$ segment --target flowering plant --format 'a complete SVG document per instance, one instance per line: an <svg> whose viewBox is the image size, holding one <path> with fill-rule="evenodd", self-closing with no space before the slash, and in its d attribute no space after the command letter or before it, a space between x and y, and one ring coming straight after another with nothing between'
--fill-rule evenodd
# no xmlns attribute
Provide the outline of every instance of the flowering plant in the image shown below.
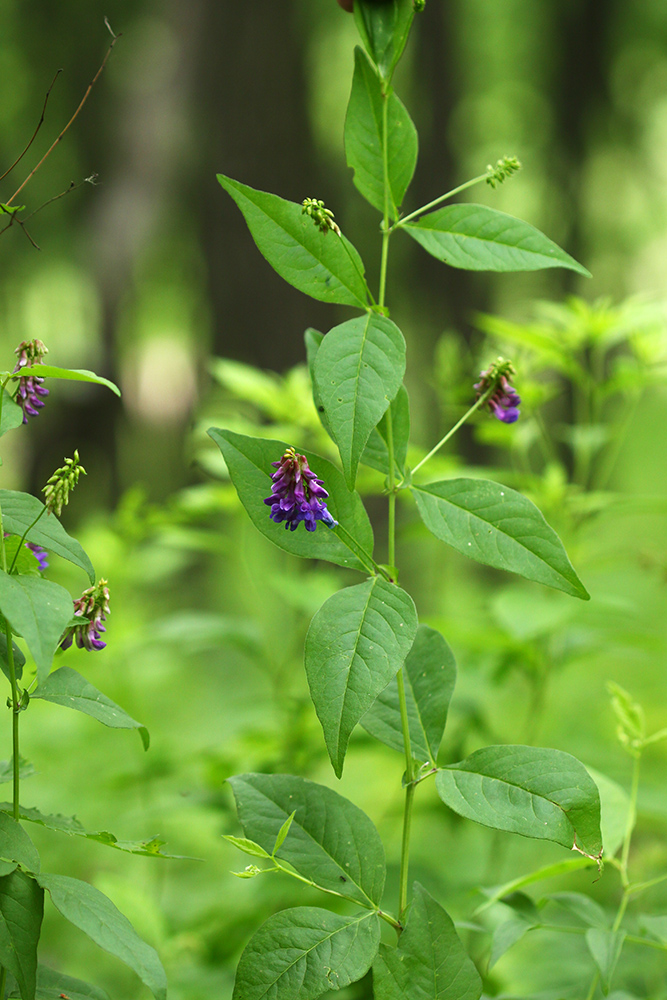
<svg viewBox="0 0 667 1000"><path fill-rule="evenodd" d="M105 580L96 581L95 571L84 549L65 529L58 518L84 471L76 451L49 479L43 490L45 503L27 493L0 489L0 668L10 684L7 705L11 713L12 757L1 764L2 780L12 782L12 802L0 803L0 998L84 998L108 1000L106 992L39 963L37 955L46 893L58 911L99 945L132 967L158 1000L166 999L166 976L156 952L139 938L129 922L102 892L80 879L41 871L39 855L23 825L27 821L54 830L99 841L120 850L147 855L160 854L161 842L120 842L112 834L87 831L75 817L53 816L25 803L21 784L34 770L20 754L20 721L23 713L40 700L82 712L113 728L137 729L146 750L149 742L147 730L68 665L52 670L54 654L73 645L91 652L103 649L104 622L110 612L109 586ZM16 350L19 360L13 371L0 372L0 434L20 428L43 407L49 391L43 384L45 379L66 379L103 384L119 395L116 385L90 371L61 369L44 363L47 348L39 341L22 342ZM52 554L66 559L83 571L91 585L74 602L67 590L43 576ZM26 374L38 368L41 375Z"/></svg>
<svg viewBox="0 0 667 1000"><path fill-rule="evenodd" d="M230 778L244 837L227 838L254 860L239 876L250 879L266 872L284 872L334 898L339 908L295 907L272 915L248 943L237 970L234 1000L313 998L359 980L372 968L374 994L378 1000L479 1000L484 985L446 910L419 881L410 886L409 868L413 805L419 784L431 778L445 807L484 826L558 844L575 853L574 866L599 866L602 855L599 788L581 762L559 750L518 745L484 746L459 762L438 760L456 677L454 657L443 635L421 622L410 594L400 586L396 555L397 500L410 495L427 531L471 559L585 600L589 597L555 532L532 502L508 486L479 478L430 479L421 471L464 422L484 407L505 424L517 422L520 402L511 362L499 359L481 372L469 410L412 469L407 465L410 425L405 339L387 308L388 263L392 237L402 231L444 264L465 269L503 272L562 267L587 276L586 269L533 226L481 204L442 204L474 184L499 185L520 167L515 157L505 157L473 179L405 214L401 209L415 169L418 146L416 129L391 82L421 2L357 0L340 5L353 12L363 47L358 46L345 126L345 153L358 191L381 215L380 279L376 297L368 284L363 259L320 199L308 198L298 205L219 174L220 184L236 202L262 255L289 284L319 300L349 307L360 313L322 334L311 329L305 336L315 407L340 456L340 468L316 454L297 454L296 445L211 428L241 501L257 529L284 551L359 571L364 579L331 596L314 616L305 641L305 671L335 776L341 778L351 735L357 726L404 756L404 811L397 908L392 912L385 896L385 851L375 824L356 805L328 787L293 775L249 773ZM383 563L376 561L374 531L356 484L360 464L384 473L388 531ZM396 930L396 944L380 943L383 922ZM596 937L590 955L600 968L601 945Z"/></svg>

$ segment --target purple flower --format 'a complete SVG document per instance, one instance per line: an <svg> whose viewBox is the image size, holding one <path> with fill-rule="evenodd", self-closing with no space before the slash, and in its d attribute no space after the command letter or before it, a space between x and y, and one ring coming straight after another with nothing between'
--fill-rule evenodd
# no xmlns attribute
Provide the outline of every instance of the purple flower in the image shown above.
<svg viewBox="0 0 667 1000"><path fill-rule="evenodd" d="M506 362L500 359L489 367L489 369L480 373L480 381L474 385L478 398L492 390L486 400L486 404L497 419L509 424L517 421L520 414L519 408L521 401L520 397L507 378L515 373L511 362Z"/></svg>
<svg viewBox="0 0 667 1000"><path fill-rule="evenodd" d="M43 386L44 378L34 375L23 375L18 380L18 386L15 398L16 403L21 406L23 413L23 424L28 423L28 416L37 416L40 408L44 406L43 398L49 394L49 390ZM36 339L29 342L23 342L14 350L19 359L13 373L21 371L25 368L31 368L36 365L43 363L42 359L48 351L42 342Z"/></svg>
<svg viewBox="0 0 667 1000"><path fill-rule="evenodd" d="M48 554L46 550L36 543L27 542L26 547L31 550L38 562L39 570L43 571L47 569L49 565L48 560Z"/></svg>
<svg viewBox="0 0 667 1000"><path fill-rule="evenodd" d="M271 506L270 518L278 523L285 522L285 528L294 531L301 520L308 531L315 531L318 519L332 529L338 524L328 510L324 501L328 494L322 483L310 469L305 456L297 454L294 448L288 448L279 462L271 463L278 470L271 475L273 482L271 496L265 499L264 503Z"/></svg>
<svg viewBox="0 0 667 1000"><path fill-rule="evenodd" d="M103 649L107 645L102 640L100 634L106 631L102 622L106 620L106 615L110 613L109 604L109 588L106 580L100 579L97 585L84 591L80 598L74 601L74 617L84 617L81 625L71 627L67 629L60 643L62 649L70 648L74 637L79 648L84 648L90 651Z"/></svg>

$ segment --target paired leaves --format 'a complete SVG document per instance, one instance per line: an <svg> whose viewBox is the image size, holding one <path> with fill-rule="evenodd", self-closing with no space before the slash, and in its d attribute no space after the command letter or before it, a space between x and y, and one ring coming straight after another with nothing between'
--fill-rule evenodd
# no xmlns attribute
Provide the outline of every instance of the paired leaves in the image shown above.
<svg viewBox="0 0 667 1000"><path fill-rule="evenodd" d="M399 98L392 91L383 99L382 88L377 73L361 49L356 47L354 76L345 124L345 149L348 166L354 170L354 184L366 200L381 213L385 211L384 116L386 112L387 146L388 211L391 218L396 219L406 191L413 177L418 155L418 137L410 116Z"/></svg>
<svg viewBox="0 0 667 1000"><path fill-rule="evenodd" d="M48 674L54 654L64 631L72 616L72 599L68 591L56 584L38 577L28 576L11 576L0 569L0 611L9 623L13 631L24 638L36 663L38 680L43 681Z"/></svg>
<svg viewBox="0 0 667 1000"><path fill-rule="evenodd" d="M482 990L482 981L473 963L465 951L448 914L419 883L414 883L414 892L407 923L395 949L381 944L379 954L373 966L374 995L377 1000L479 1000Z"/></svg>
<svg viewBox="0 0 667 1000"><path fill-rule="evenodd" d="M287 201L273 194L256 190L218 173L218 181L234 200L243 214L252 236L260 252L281 277L301 291L321 301L343 304L365 309L368 303L363 263L357 251L347 239L331 231L322 232L307 215L303 214L301 205Z"/></svg>
<svg viewBox="0 0 667 1000"><path fill-rule="evenodd" d="M436 777L436 788L444 803L459 814L491 828L518 833L527 837L550 840L594 858L600 856L602 849L600 829L600 805L597 787L583 765L569 754L551 749L516 746L490 746L477 751L460 763L449 765L439 771Z"/></svg>
<svg viewBox="0 0 667 1000"><path fill-rule="evenodd" d="M348 489L353 489L359 462L370 435L399 391L405 370L405 341L399 329L391 320L376 313L368 313L333 328L322 340L314 360L313 373L316 397L324 408L329 428L339 449Z"/></svg>
<svg viewBox="0 0 667 1000"><path fill-rule="evenodd" d="M317 907L297 907L283 910L269 918L256 933L242 953L237 972L233 1000L262 1000L268 996L275 1000L314 1000L330 990L338 990L360 979L369 969L377 952L380 938L379 918L373 913L365 913L361 916L343 916Z"/></svg>
<svg viewBox="0 0 667 1000"><path fill-rule="evenodd" d="M450 648L439 632L425 625L420 625L404 666L404 682L408 715L412 756L419 760L435 763L446 723L448 710L456 679L456 664ZM403 754L404 747L397 681L392 680L362 719L362 726L375 738Z"/></svg>
<svg viewBox="0 0 667 1000"><path fill-rule="evenodd" d="M335 564L365 572L369 569L334 532L320 524L313 534L300 527L294 532L270 519L268 506L262 501L270 494L272 483L269 475L275 471L271 463L280 459L288 446L284 442L258 438L252 438L226 430L211 428L208 433L220 448L241 502L258 530L278 546L291 553L305 558L324 559ZM309 452L304 452L310 467L324 482L329 495L326 506L364 552L373 553L373 534L369 519L359 495L348 490L340 472L328 461Z"/></svg>
<svg viewBox="0 0 667 1000"><path fill-rule="evenodd" d="M61 667L45 678L30 698L40 699L70 708L91 716L111 728L130 729L137 729L144 745L144 750L148 749L150 738L147 730L143 725L132 718L121 708L73 669L66 667Z"/></svg>
<svg viewBox="0 0 667 1000"><path fill-rule="evenodd" d="M0 507L2 511L3 527L8 533L21 536L27 531L26 540L40 545L83 569L89 577L91 583L95 583L95 573L92 563L77 540L70 537L54 514L47 514L43 505L37 498L22 492L0 490Z"/></svg>
<svg viewBox="0 0 667 1000"><path fill-rule="evenodd" d="M357 585L344 589L327 600L312 620L306 639L305 650L305 663L312 699L324 731L325 741L335 773L340 778L351 732L376 698L400 669L413 644L417 629L417 617L413 601L404 590L376 577Z"/></svg>
<svg viewBox="0 0 667 1000"><path fill-rule="evenodd" d="M155 950L139 938L131 924L107 897L89 884L67 876L42 874L36 877L38 884L50 894L53 904L66 919L83 931L102 948L120 959L136 972L157 1000L166 1000L167 983L165 974Z"/></svg>
<svg viewBox="0 0 667 1000"><path fill-rule="evenodd" d="M484 206L472 204L456 204L447 206L424 216L416 222L406 223L402 228L426 250L435 257L453 267L471 270L499 272L530 271L553 267L562 267L590 277L588 270L532 225L499 211Z"/></svg>
<svg viewBox="0 0 667 1000"><path fill-rule="evenodd" d="M275 850L276 856L291 865L297 872L323 889L349 897L364 905L380 904L385 878L385 861L384 850L378 832L368 816L352 803L329 788L296 776L281 775L245 774L228 779L234 792L239 819L246 835L263 849L262 857L272 855L280 829L293 813L293 818L285 839Z"/></svg>
<svg viewBox="0 0 667 1000"><path fill-rule="evenodd" d="M490 481L463 478L442 481L411 487L420 515L426 526L434 535L467 556L492 567L509 571L583 599L590 598L576 574L558 537L532 502L514 490Z"/></svg>

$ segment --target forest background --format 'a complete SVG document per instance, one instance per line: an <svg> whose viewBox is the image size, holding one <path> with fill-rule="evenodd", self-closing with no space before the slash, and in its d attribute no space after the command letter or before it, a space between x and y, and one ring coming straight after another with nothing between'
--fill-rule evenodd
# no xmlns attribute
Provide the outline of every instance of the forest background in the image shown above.
<svg viewBox="0 0 667 1000"><path fill-rule="evenodd" d="M322 197L364 258L372 257L378 219L350 185L341 138L352 73L353 22L332 0L186 0L31 4L4 0L0 10L0 154L4 170L31 136L54 72L61 67L34 150L39 156L67 121L103 58L109 39L103 16L122 37L76 123L20 197L33 208L76 183L79 187L38 214L28 228L40 251L14 226L0 238L0 346L8 360L19 340L43 339L53 364L95 370L121 384L123 400L95 388L54 384L45 408L4 456L3 487L36 491L77 446L88 472L64 516L112 587L108 647L100 654L77 653L77 667L151 730L152 746L145 756L134 734L109 733L76 713L35 713L23 736L25 755L39 767L29 790L44 811L75 812L88 827L135 839L159 836L176 852L205 862L131 858L97 844L35 833L46 867L88 879L108 894L163 956L175 1000L230 995L237 954L262 918L293 900L293 889L279 880L239 882L228 871L243 865L221 835L239 832L224 779L237 771L285 769L333 784L319 730L306 696L300 653L309 618L345 576L331 569L317 572L276 552L247 524L203 433L212 424L292 440L285 428L310 433L302 331L347 318L285 286L258 255L239 212L217 185L216 171L294 201ZM623 4L618 0L428 0L396 82L420 131L420 158L411 197L418 206L509 154L520 157L524 170L496 192L476 190L473 198L532 222L591 269L591 281L562 270L497 276L450 270L403 242L392 257L393 314L409 340L412 417L425 447L470 403L461 390L507 343L485 339L480 313L499 315L524 329L535 317L535 301L579 295L598 305L594 322L639 330L651 338L650 379L633 400L603 491L574 473L572 455L573 399L565 380L520 348L517 388L543 412L561 456L532 470L525 466L534 444L529 419L510 429L481 422L447 456L443 469L492 465L492 479L524 475L595 599L577 609L430 547L406 513L402 529L412 542L405 571L430 623L442 628L458 657L460 680L448 739L464 756L482 740L504 741L508 712L525 714L526 739L568 751L626 786L630 765L617 746L604 682L614 679L646 703L650 729L665 726L666 449L667 269L667 7L659 0ZM464 919L475 908L474 885L495 884L558 854L515 837L498 853L491 833L443 819L424 799L417 862L435 872ZM401 762L357 736L340 790L364 807L382 831L396 826ZM46 963L106 984L112 995L141 996L135 978L49 915L42 946ZM667 866L665 748L659 744L647 756L636 850L651 872ZM498 965L498 988L537 989L520 952ZM7 180L0 198L9 197L33 163L29 155ZM281 380L210 359L224 358L285 374ZM50 576L77 591L76 571L58 566ZM605 875L597 888L602 903L613 888ZM363 983L347 994L363 998Z"/></svg>

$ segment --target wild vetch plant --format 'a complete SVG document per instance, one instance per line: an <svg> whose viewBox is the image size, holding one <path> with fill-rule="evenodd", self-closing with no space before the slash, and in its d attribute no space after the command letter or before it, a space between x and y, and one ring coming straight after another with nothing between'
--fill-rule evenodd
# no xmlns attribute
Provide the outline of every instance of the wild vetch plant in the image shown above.
<svg viewBox="0 0 667 1000"><path fill-rule="evenodd" d="M329 788L294 775L246 773L230 779L244 836L228 838L255 859L240 876L281 871L349 905L343 912L308 906L287 909L269 918L248 944L237 967L235 1000L308 1000L361 979L371 967L377 1000L477 1000L483 983L440 900L409 876L412 807L422 781L432 780L446 808L489 828L556 843L577 855L575 866L601 865L600 799L597 786L582 764L564 751L520 745L486 746L460 761L438 761L457 670L445 637L420 622L413 600L400 585L396 556L397 495L408 491L426 528L438 539L474 560L587 601L588 595L557 536L533 503L510 487L482 479L428 480L427 462L474 412L484 409L508 425L520 419L520 401L511 362L491 359L481 374L470 373L470 409L416 466L406 467L410 425L404 336L388 314L388 263L392 238L403 232L448 266L500 272L562 267L587 275L587 270L533 226L483 205L445 202L476 183L497 186L520 168L515 157L506 157L479 176L403 215L401 210L417 161L417 131L392 86L392 78L420 4L409 0L356 0L351 6L363 46L355 49L355 67L345 126L345 153L358 190L380 214L380 280L376 296L366 282L364 262L322 201L308 196L300 205L219 174L219 182L237 204L262 255L287 282L318 300L348 306L360 313L323 334L309 329L305 338L315 406L340 455L340 467L289 442L252 438L224 429L211 429L243 505L258 530L287 552L359 571L364 579L329 598L312 620L305 643L305 671L334 773L341 777L350 738L357 725L404 756L404 811L397 911L390 913L383 900L386 870L384 848L373 822L358 807ZM376 558L373 529L355 484L360 462L386 475L388 538L382 563ZM593 998L608 954L616 954L616 928L598 929L588 947L599 970L588 995ZM382 921L396 930L395 944L379 943Z"/></svg>
<svg viewBox="0 0 667 1000"><path fill-rule="evenodd" d="M122 960L136 972L158 1000L166 999L166 978L156 952L139 938L129 922L103 893L80 879L41 871L39 855L23 825L26 821L72 836L88 838L133 854L160 855L161 842L125 842L106 832L88 832L75 817L48 815L26 801L23 783L35 770L20 754L21 717L39 700L79 711L113 728L137 729L146 750L149 738L146 729L67 664L52 670L55 653L75 646L90 652L104 649L105 622L111 610L108 581L96 577L91 561L77 540L69 535L58 518L84 471L76 451L49 479L43 490L44 502L27 493L0 489L0 668L10 684L7 704L11 719L12 757L0 765L1 780L12 784L12 801L0 804L0 997L109 999L103 990L37 963L45 893L62 916L84 932L101 947ZM48 349L38 340L21 343L17 349L18 362L13 370L0 373L0 435L15 429L20 435L30 432L23 425L41 413L50 391L45 386L46 379L68 379L102 384L118 393L114 384L90 372L59 368L43 363ZM83 571L91 584L74 600L66 589L44 577L53 555L68 560Z"/></svg>

